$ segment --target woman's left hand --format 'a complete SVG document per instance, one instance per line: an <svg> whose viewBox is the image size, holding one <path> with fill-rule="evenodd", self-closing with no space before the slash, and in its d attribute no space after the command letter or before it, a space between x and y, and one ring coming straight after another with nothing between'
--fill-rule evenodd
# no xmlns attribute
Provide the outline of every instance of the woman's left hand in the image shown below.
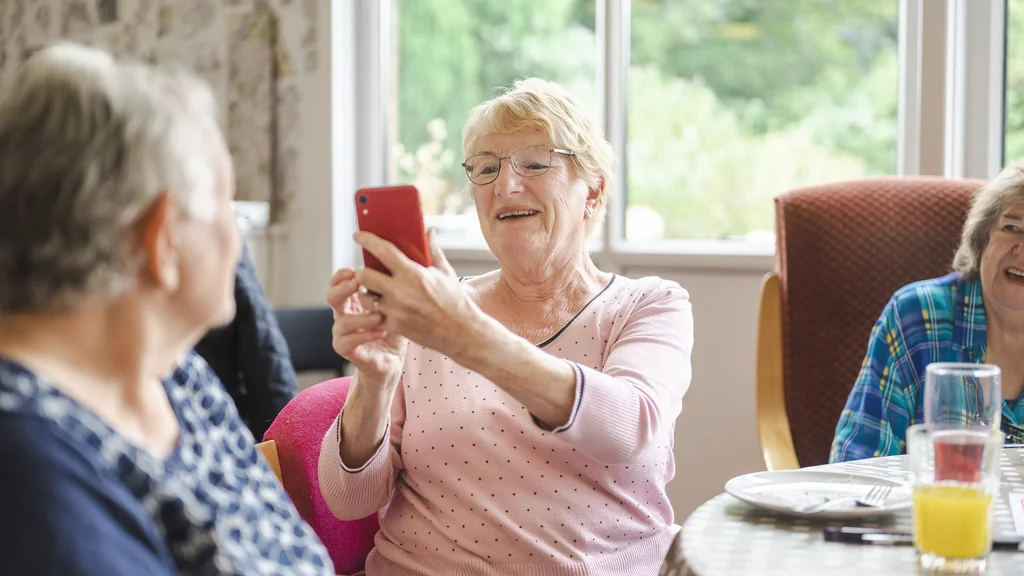
<svg viewBox="0 0 1024 576"><path fill-rule="evenodd" d="M385 317L383 328L388 331L394 331L419 344L451 356L462 348L467 338L471 338L469 330L480 311L464 291L455 273L430 234L431 268L424 267L409 259L393 244L369 232L357 232L354 236L357 243L373 255L391 272L390 276L369 268L356 271L356 281L368 291L381 295L364 294L361 298L365 307L379 311Z"/></svg>

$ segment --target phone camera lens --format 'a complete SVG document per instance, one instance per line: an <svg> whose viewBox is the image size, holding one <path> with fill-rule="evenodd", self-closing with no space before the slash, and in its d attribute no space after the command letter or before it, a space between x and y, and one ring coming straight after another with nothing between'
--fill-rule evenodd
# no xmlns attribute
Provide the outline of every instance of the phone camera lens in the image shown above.
<svg viewBox="0 0 1024 576"><path fill-rule="evenodd" d="M366 196L365 195L361 195L359 198L359 202L362 204L366 204L368 200Z"/></svg>

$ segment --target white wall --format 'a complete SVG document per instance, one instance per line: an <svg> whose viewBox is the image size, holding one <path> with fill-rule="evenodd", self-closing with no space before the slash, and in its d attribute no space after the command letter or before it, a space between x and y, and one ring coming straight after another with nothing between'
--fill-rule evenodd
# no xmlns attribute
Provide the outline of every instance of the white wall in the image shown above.
<svg viewBox="0 0 1024 576"><path fill-rule="evenodd" d="M332 86L332 79L341 76L333 69L339 64L332 41L332 18L339 16L333 11L339 7L334 3L323 2L319 6L317 25L317 51L322 59L317 70L304 75L300 80L304 99L300 130L303 135L303 153L299 156L297 193L288 209L288 220L270 231L270 251L267 292L274 306L304 306L324 304L328 281L331 275L334 255L332 221L335 209L334 153L339 151L332 144L334 114L332 103L344 86Z"/></svg>

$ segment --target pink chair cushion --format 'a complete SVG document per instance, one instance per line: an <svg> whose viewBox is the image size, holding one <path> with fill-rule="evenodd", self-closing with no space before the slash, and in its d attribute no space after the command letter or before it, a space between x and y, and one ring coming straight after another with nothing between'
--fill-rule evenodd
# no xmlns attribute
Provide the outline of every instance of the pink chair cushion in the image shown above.
<svg viewBox="0 0 1024 576"><path fill-rule="evenodd" d="M349 376L327 381L304 390L288 403L265 433L264 440L275 440L278 450L284 486L304 520L310 525L324 543L339 574L352 574L363 569L366 557L374 546L374 537L379 529L377 514L355 521L344 521L336 519L329 510L320 493L318 481L318 462L322 439L345 403L351 382Z"/></svg>

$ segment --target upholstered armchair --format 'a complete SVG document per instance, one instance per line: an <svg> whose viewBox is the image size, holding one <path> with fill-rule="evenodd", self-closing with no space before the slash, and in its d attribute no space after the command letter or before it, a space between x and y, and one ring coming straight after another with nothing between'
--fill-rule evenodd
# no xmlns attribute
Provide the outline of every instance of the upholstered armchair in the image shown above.
<svg viewBox="0 0 1024 576"><path fill-rule="evenodd" d="M345 377L330 380L303 390L284 408L267 431L264 440L258 446L280 479L300 514L323 541L339 574L353 574L362 570L367 555L374 548L374 538L379 529L377 514L359 520L347 521L335 519L320 494L317 469L322 439L345 403L352 379Z"/></svg>
<svg viewBox="0 0 1024 576"><path fill-rule="evenodd" d="M894 291L911 282L948 274L973 192L984 183L974 180L955 180L927 177L866 179L800 189L776 197L777 258L775 271L766 276L762 285L757 346L757 418L763 456L768 470L786 469L826 463L836 424L860 369L871 330Z"/></svg>

